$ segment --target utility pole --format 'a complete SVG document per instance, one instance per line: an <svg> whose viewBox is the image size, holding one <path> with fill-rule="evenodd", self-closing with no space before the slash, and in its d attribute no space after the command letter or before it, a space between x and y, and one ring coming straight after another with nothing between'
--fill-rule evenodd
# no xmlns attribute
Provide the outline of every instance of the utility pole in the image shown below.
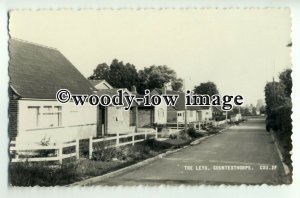
<svg viewBox="0 0 300 198"><path fill-rule="evenodd" d="M184 111L185 109L184 113L184 117L185 121L184 130L185 134L187 134L187 107L185 103L184 108L185 106ZM186 80L184 77L184 94L185 92L184 96L186 93Z"/></svg>
<svg viewBox="0 0 300 198"><path fill-rule="evenodd" d="M275 91L276 92L275 84L275 80L274 79L275 73L276 61L274 61L273 70L273 105L274 105L277 99L276 95Z"/></svg>

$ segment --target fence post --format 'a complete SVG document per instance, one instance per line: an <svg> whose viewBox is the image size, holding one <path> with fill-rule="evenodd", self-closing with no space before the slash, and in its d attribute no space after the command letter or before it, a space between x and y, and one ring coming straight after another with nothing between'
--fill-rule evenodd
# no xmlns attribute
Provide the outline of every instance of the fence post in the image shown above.
<svg viewBox="0 0 300 198"><path fill-rule="evenodd" d="M93 158L92 157L93 147L93 138L91 135L89 138L89 159Z"/></svg>
<svg viewBox="0 0 300 198"><path fill-rule="evenodd" d="M158 137L158 128L156 126L155 131L155 139L159 138Z"/></svg>
<svg viewBox="0 0 300 198"><path fill-rule="evenodd" d="M75 144L76 150L76 158L78 161L79 157L79 139L77 136L76 141L76 146Z"/></svg>
<svg viewBox="0 0 300 198"><path fill-rule="evenodd" d="M119 146L120 141L119 136L119 132L117 132L116 145L117 146Z"/></svg>
<svg viewBox="0 0 300 198"><path fill-rule="evenodd" d="M58 151L59 163L62 164L63 156L63 146L62 141L59 145Z"/></svg>
<svg viewBox="0 0 300 198"><path fill-rule="evenodd" d="M135 143L135 134L133 132L132 137L132 145L136 144Z"/></svg>

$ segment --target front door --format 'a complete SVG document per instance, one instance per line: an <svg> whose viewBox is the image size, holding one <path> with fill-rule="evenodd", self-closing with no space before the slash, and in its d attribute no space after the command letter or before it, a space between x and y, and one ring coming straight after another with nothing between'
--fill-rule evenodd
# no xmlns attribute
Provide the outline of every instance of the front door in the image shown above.
<svg viewBox="0 0 300 198"><path fill-rule="evenodd" d="M100 107L98 108L97 123L97 137L99 137L105 135L105 122L106 124L105 119L106 118L105 115L106 109L104 107Z"/></svg>

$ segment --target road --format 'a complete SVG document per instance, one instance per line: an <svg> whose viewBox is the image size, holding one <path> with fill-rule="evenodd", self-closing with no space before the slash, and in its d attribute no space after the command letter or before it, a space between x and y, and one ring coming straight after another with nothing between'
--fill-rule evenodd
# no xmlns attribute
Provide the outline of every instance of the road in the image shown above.
<svg viewBox="0 0 300 198"><path fill-rule="evenodd" d="M270 135L265 129L264 118L252 118L238 126L234 126L224 132L206 139L199 144L185 148L175 153L171 154L166 157L158 159L151 163L136 169L136 170L124 173L111 178L94 183L93 185L135 185L144 184L148 185L169 184L264 184L281 184L285 182L284 170L277 151Z"/></svg>

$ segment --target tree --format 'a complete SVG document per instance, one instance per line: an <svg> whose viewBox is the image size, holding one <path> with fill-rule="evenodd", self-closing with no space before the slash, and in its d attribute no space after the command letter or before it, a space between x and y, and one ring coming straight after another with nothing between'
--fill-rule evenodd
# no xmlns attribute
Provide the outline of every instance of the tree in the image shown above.
<svg viewBox="0 0 300 198"><path fill-rule="evenodd" d="M285 69L279 76L280 82L268 82L265 87L265 91L266 113L267 117L266 122L266 130L269 131L272 129L277 135L278 139L283 147L284 148L283 155L284 160L291 165L291 158L290 151L292 148L291 136L292 132L292 123L291 116L292 112L291 93L292 86L291 71L290 69Z"/></svg>
<svg viewBox="0 0 300 198"><path fill-rule="evenodd" d="M176 72L172 69L166 66L167 65L160 66L152 65L152 66L144 68L144 69L139 71L139 82L140 82L137 88L140 93L143 93L145 89L163 88L165 82L166 83L171 82L172 89L176 91L181 90L182 86L183 86L182 79L178 78Z"/></svg>
<svg viewBox="0 0 300 198"><path fill-rule="evenodd" d="M266 106L264 105L262 106L261 106L259 110L260 112L260 114L265 114L266 112Z"/></svg>
<svg viewBox="0 0 300 198"><path fill-rule="evenodd" d="M287 97L290 97L292 92L292 80L291 75L292 71L291 69L287 69L285 70L282 72L281 72L279 76L280 82L284 84L285 86L285 92Z"/></svg>
<svg viewBox="0 0 300 198"><path fill-rule="evenodd" d="M265 93L266 111L267 115L271 117L272 111L275 108L284 104L286 100L286 96L285 87L283 83L279 82L268 82L265 87Z"/></svg>
<svg viewBox="0 0 300 198"><path fill-rule="evenodd" d="M90 80L103 80L103 79L107 81L109 81L109 75L110 67L105 63L101 63L103 64L99 64L94 70L93 74L89 77L87 78Z"/></svg>
<svg viewBox="0 0 300 198"><path fill-rule="evenodd" d="M165 65L161 66L152 65L152 66L144 68L143 70L137 71L134 65L129 63L124 64L123 62L116 59L115 58L109 66L105 63L99 64L96 68L93 73L88 79L93 80L100 80L104 79L114 87L119 88L126 88L130 89L134 85L135 85L139 93L144 93L144 90L147 89L162 88L165 83L171 82L172 89L176 91L181 90L183 85L183 80L177 77L177 75L175 71Z"/></svg>
<svg viewBox="0 0 300 198"><path fill-rule="evenodd" d="M215 83L209 81L205 83L200 83L200 85L196 86L195 85L194 92L194 93L203 95L206 94L210 96L214 95L219 93L219 92L216 85L215 84Z"/></svg>
<svg viewBox="0 0 300 198"><path fill-rule="evenodd" d="M92 74L88 79L95 80L100 80L104 79L105 80L114 87L119 88L126 88L130 89L131 87L132 86L137 84L138 80L138 74L136 69L134 65L126 62L125 66L122 61L118 61L117 59L114 59L110 65L109 67L106 63L99 64Z"/></svg>
<svg viewBox="0 0 300 198"><path fill-rule="evenodd" d="M183 81L181 78L176 78L178 79L173 80L171 85L173 90L176 91L182 91Z"/></svg>
<svg viewBox="0 0 300 198"><path fill-rule="evenodd" d="M132 86L137 84L138 80L138 74L136 69L134 65L129 63L127 63L124 65L122 61L118 61L117 59L114 59L110 65L109 80L108 82L114 87L119 88L126 88L130 89L131 87Z"/></svg>

